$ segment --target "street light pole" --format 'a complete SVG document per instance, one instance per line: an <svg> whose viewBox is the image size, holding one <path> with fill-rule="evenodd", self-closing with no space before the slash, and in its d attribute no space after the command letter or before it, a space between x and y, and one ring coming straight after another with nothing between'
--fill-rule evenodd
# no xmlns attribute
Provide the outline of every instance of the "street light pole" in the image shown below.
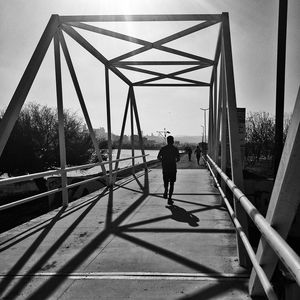
<svg viewBox="0 0 300 300"><path fill-rule="evenodd" d="M203 109L205 108L199 108L204 111L204 141L206 144L206 111L210 109L209 108Z"/></svg>

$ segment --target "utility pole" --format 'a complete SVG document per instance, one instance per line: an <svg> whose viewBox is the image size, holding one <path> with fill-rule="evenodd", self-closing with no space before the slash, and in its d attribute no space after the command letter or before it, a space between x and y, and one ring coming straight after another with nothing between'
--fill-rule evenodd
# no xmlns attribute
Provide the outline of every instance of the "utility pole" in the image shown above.
<svg viewBox="0 0 300 300"><path fill-rule="evenodd" d="M276 177L277 170L279 165L283 148L283 130L284 108L284 102L285 80L285 73L286 51L286 39L287 17L287 9L288 5L287 0L280 0L279 3L278 31L277 56L277 72L276 95L276 104L275 127L275 147L274 170L274 177Z"/></svg>

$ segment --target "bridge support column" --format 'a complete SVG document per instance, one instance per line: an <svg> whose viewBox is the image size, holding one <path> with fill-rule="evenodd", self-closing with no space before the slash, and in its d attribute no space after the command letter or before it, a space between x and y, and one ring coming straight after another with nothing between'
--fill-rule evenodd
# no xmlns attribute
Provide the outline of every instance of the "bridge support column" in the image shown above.
<svg viewBox="0 0 300 300"><path fill-rule="evenodd" d="M116 159L118 160L120 157L122 147L123 143L124 134L125 128L128 112L128 110L130 102L130 88L129 86L128 93L125 108L124 112L123 119L120 136L119 145L117 154ZM120 162L116 161L114 170L117 171L119 164L119 163ZM117 174L115 174L114 177L114 182L115 182Z"/></svg>
<svg viewBox="0 0 300 300"><path fill-rule="evenodd" d="M242 163L241 156L240 143L238 131L238 125L236 103L236 99L234 78L232 54L229 21L228 13L222 13L222 28L223 32L222 51L224 55L225 77L225 88L227 103L228 126L229 132L230 155L231 163L231 177L235 184L242 190L244 189L243 180ZM246 235L248 238L248 219L247 215L236 198L235 197L234 202L235 213L238 219L241 224ZM241 266L248 267L251 265L247 253L241 240L237 234L238 253L239 261Z"/></svg>
<svg viewBox="0 0 300 300"><path fill-rule="evenodd" d="M140 147L141 148L141 152L143 156L143 160L145 172L144 179L144 185L143 189L144 193L148 193L149 191L149 190L148 169L145 154L143 139L142 134L139 118L138 113L135 96L134 90L132 86L130 87L131 93L131 95L132 105L135 117L138 134Z"/></svg>
<svg viewBox="0 0 300 300"><path fill-rule="evenodd" d="M213 88L211 84L209 92L209 118L208 135L208 152L209 156L213 157Z"/></svg>
<svg viewBox="0 0 300 300"><path fill-rule="evenodd" d="M224 56L222 52L221 57L221 78L220 83L221 99L220 97L221 103L221 170L226 173L227 165L227 107L225 91L225 87L224 62ZM222 190L226 193L226 183L222 179L221 186Z"/></svg>
<svg viewBox="0 0 300 300"><path fill-rule="evenodd" d="M299 186L300 170L299 166L300 164L300 87L298 93L298 94L291 122L282 155L274 185L266 217L266 219L270 224L280 234L282 238L286 239L290 230L300 202L300 184ZM259 244L256 256L259 263L263 268L268 278L271 279L278 261L278 257L276 254L263 238L259 241ZM249 291L251 295L262 295L264 291L256 274L252 269L252 271L249 283ZM299 266L298 270L300 270L300 261ZM297 276L300 277L298 272Z"/></svg>
<svg viewBox="0 0 300 300"><path fill-rule="evenodd" d="M217 69L217 65L215 65L214 68L213 73L214 73L213 77L214 79L213 84L214 88L213 97L213 125L212 129L213 135L213 149L212 153L214 161L217 162L218 160L218 150L217 125L217 121L218 113L217 115L218 109L217 110L218 104L218 96L217 98L218 92L218 86Z"/></svg>
<svg viewBox="0 0 300 300"><path fill-rule="evenodd" d="M105 78L106 98L106 103L107 117L107 121L108 141L108 148L109 154L108 152L109 160L109 173L107 182L109 186L113 185L113 181L112 170L113 172L112 163L112 141L111 124L111 120L110 101L110 94L109 75L109 71L107 67L105 67Z"/></svg>
<svg viewBox="0 0 300 300"><path fill-rule="evenodd" d="M60 164L61 172L61 178L62 198L63 206L67 206L68 204L67 176L65 168L66 168L66 147L65 143L64 122L63 99L62 88L61 69L60 50L60 46L59 39L57 33L54 36L54 43L55 65L56 84L57 104L58 117L59 141Z"/></svg>

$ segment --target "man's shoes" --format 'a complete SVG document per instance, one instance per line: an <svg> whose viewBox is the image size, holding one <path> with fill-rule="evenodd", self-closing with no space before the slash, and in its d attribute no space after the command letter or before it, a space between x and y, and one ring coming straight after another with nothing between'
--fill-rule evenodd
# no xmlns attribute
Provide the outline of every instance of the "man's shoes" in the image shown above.
<svg viewBox="0 0 300 300"><path fill-rule="evenodd" d="M163 195L163 198L167 199L167 192L165 191Z"/></svg>
<svg viewBox="0 0 300 300"><path fill-rule="evenodd" d="M168 200L168 205L173 205L174 202L173 201L170 197Z"/></svg>

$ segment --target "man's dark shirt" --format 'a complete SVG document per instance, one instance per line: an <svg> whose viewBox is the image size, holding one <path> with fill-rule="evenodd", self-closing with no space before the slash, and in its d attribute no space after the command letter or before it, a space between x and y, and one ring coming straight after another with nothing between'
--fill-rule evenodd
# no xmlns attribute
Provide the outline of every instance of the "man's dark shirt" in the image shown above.
<svg viewBox="0 0 300 300"><path fill-rule="evenodd" d="M177 163L180 159L179 151L178 150L175 146L171 145L167 145L161 148L157 157L158 159L162 161L162 164L163 172L176 172L176 161Z"/></svg>

